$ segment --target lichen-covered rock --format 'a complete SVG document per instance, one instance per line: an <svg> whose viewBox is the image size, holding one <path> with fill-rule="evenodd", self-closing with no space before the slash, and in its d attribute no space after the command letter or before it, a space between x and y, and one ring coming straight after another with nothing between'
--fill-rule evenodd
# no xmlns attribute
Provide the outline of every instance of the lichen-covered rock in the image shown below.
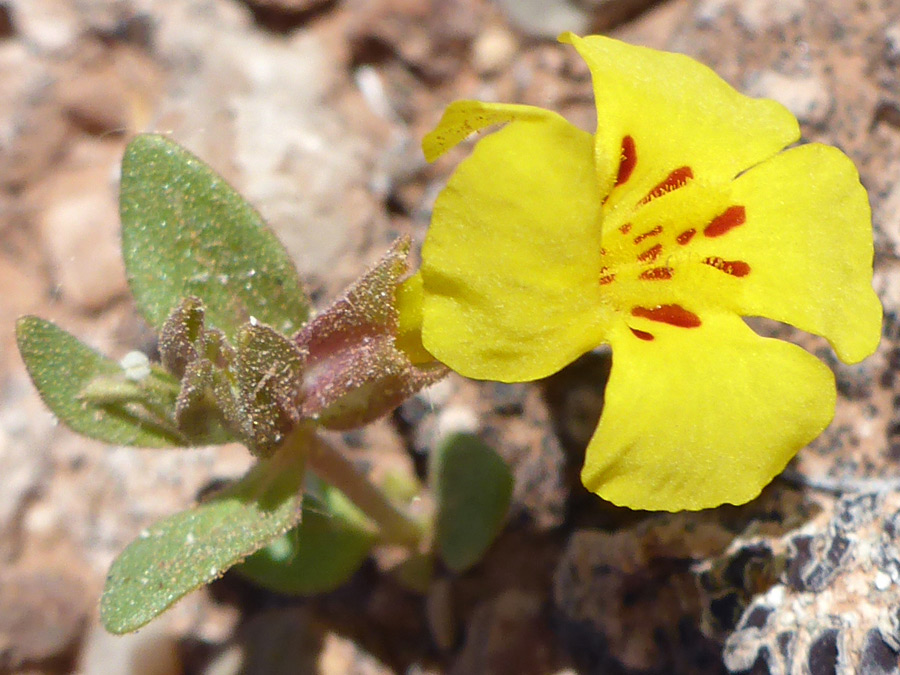
<svg viewBox="0 0 900 675"><path fill-rule="evenodd" d="M690 662L698 669L717 660L718 644L701 639L698 628L702 602L690 570L694 562L724 551L734 534L708 513L669 514L651 517L636 526L611 533L593 529L577 530L571 537L554 575L553 599L563 639L578 661L592 672L605 672L612 668L651 669L655 672L672 672L680 658ZM696 653L684 654L686 642L692 644Z"/></svg>
<svg viewBox="0 0 900 675"><path fill-rule="evenodd" d="M750 537L736 540L725 556L707 566L705 579L708 585L711 569L733 567L749 548L766 546L767 553L761 556L764 583L743 611L732 633L725 640L724 661L731 672L749 671L788 675L795 673L897 673L900 653L900 494L854 494L832 501L824 497L820 503L821 512L806 525L765 543ZM706 611L714 612L711 603Z"/></svg>

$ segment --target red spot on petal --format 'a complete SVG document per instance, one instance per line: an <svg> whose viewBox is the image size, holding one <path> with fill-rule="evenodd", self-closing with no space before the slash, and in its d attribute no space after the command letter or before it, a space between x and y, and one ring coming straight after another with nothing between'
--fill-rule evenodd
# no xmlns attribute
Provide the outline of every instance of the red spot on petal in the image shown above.
<svg viewBox="0 0 900 675"><path fill-rule="evenodd" d="M600 255L602 256L606 256L608 252L605 248L601 248L600 251Z"/></svg>
<svg viewBox="0 0 900 675"><path fill-rule="evenodd" d="M631 332L638 338L645 341L650 341L654 340L654 335L648 332L639 330L638 329L630 328Z"/></svg>
<svg viewBox="0 0 900 675"><path fill-rule="evenodd" d="M660 183L649 192L638 204L642 205L671 191L679 188L685 185L693 176L693 170L688 166L683 166L674 170Z"/></svg>
<svg viewBox="0 0 900 675"><path fill-rule="evenodd" d="M679 245L687 245L695 235L697 231L693 227L683 232L676 237L676 240Z"/></svg>
<svg viewBox="0 0 900 675"><path fill-rule="evenodd" d="M662 252L663 248L661 244L656 244L642 253L638 256L638 260L642 262L651 262L655 260Z"/></svg>
<svg viewBox="0 0 900 675"><path fill-rule="evenodd" d="M706 237L718 237L739 226L746 222L746 217L745 206L737 205L731 207L715 218L705 227L703 232Z"/></svg>
<svg viewBox="0 0 900 675"><path fill-rule="evenodd" d="M636 165L637 159L634 138L629 135L623 138L622 143L620 163L618 169L618 173L615 185L617 186L626 182L630 177Z"/></svg>
<svg viewBox="0 0 900 675"><path fill-rule="evenodd" d="M628 234L632 227L632 223L625 223L619 227L619 231L623 234Z"/></svg>
<svg viewBox="0 0 900 675"><path fill-rule="evenodd" d="M608 274L600 277L599 282L600 285L607 285L613 282L615 278L615 274Z"/></svg>
<svg viewBox="0 0 900 675"><path fill-rule="evenodd" d="M748 263L740 260L729 261L719 257L709 257L704 260L704 263L732 276L739 277L745 277L750 273L751 269Z"/></svg>
<svg viewBox="0 0 900 675"><path fill-rule="evenodd" d="M651 237L661 234L663 230L662 226L657 225L657 226L650 230L644 233L639 235L634 238L634 243L639 244L645 240Z"/></svg>
<svg viewBox="0 0 900 675"><path fill-rule="evenodd" d="M669 305L661 305L654 308L636 307L632 309L632 315L682 328L695 328L701 326L701 320L697 315L676 304Z"/></svg>
<svg viewBox="0 0 900 675"><path fill-rule="evenodd" d="M669 267L657 267L644 271L639 275L639 279L644 280L668 280L672 278L673 274L673 269Z"/></svg>

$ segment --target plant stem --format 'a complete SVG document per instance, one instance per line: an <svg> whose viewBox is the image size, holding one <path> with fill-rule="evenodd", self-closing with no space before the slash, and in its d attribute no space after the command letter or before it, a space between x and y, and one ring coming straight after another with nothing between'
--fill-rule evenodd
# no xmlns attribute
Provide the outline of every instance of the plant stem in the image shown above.
<svg viewBox="0 0 900 675"><path fill-rule="evenodd" d="M379 532L382 542L417 548L425 533L424 525L405 513L391 502L375 485L348 460L340 450L318 435L313 439L307 459L309 468L325 481L340 490L379 527Z"/></svg>

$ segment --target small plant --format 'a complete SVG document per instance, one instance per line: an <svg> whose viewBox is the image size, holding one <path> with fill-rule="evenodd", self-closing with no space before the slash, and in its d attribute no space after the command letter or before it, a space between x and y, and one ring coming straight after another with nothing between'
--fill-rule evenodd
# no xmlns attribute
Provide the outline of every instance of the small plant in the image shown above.
<svg viewBox="0 0 900 675"><path fill-rule="evenodd" d="M834 378L825 365L795 344L759 337L740 317L762 315L826 337L844 362L857 362L877 349L882 309L871 287L873 246L868 202L852 163L838 150L817 143L784 149L799 139L799 124L782 105L741 95L705 67L686 57L635 47L605 38L565 35L593 72L599 127L593 135L538 107L460 101L452 105L422 146L431 161L475 132L502 123L506 127L479 141L438 198L417 274L407 275L408 240L400 240L336 302L313 317L300 278L280 244L241 197L198 159L159 135L139 136L128 146L122 168L121 203L123 255L134 300L159 336L160 364L134 353L119 363L104 358L61 329L37 317L24 317L18 324L19 349L44 402L69 427L97 440L152 448L242 442L258 461L245 477L195 507L150 527L113 562L101 605L101 619L112 633L138 629L182 596L240 563L240 572L271 588L300 594L328 590L346 581L376 544L404 545L409 553L406 581L424 586L434 557L460 571L478 562L502 525L511 494L511 474L495 452L471 436L455 435L433 450L427 487L410 477L381 486L372 484L320 431L353 429L371 422L452 369L479 380L526 381L548 376L600 344L610 343L614 361L600 424L587 450L582 479L587 488L620 506L666 510L697 509L751 500L832 419L835 400ZM408 506L415 496L429 496L434 508L413 516Z"/></svg>
<svg viewBox="0 0 900 675"><path fill-rule="evenodd" d="M126 150L122 168L121 207L123 253L131 291L146 320L159 332L159 364L134 351L119 363L103 357L60 328L37 317L22 317L17 326L18 346L33 381L48 407L71 429L103 442L146 447L178 447L240 442L259 460L244 478L193 507L147 528L112 564L101 601L101 618L108 631L122 634L141 627L183 596L241 562L240 572L265 586L289 593L314 593L336 588L353 574L374 546L387 543L406 547L420 578L405 577L410 584L426 585L432 557L438 555L451 570L463 570L478 562L501 526L511 497L511 475L495 451L469 435L453 435L432 452L428 489L433 509L412 515L408 504L423 491L412 476L398 476L381 488L373 484L319 431L356 429L387 413L419 389L444 377L447 368L434 361L416 366L395 344L399 327L394 295L405 273L409 241L401 240L335 303L311 318L309 301L287 253L251 207L230 186L194 156L160 135L135 137Z"/></svg>

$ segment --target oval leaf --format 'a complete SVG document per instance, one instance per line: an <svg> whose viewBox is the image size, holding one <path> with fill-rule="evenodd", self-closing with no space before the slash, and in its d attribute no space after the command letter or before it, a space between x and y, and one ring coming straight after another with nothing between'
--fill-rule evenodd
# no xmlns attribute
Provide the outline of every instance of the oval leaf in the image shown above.
<svg viewBox="0 0 900 675"><path fill-rule="evenodd" d="M301 327L308 315L309 303L296 270L283 246L254 210L228 183L193 155L170 140L158 135L141 135L130 143L123 158L120 203L123 255L130 285L137 303L152 326L159 330L172 310L183 297L196 296L204 302L207 322L223 331L232 340L241 326L253 317L289 335Z"/></svg>
<svg viewBox="0 0 900 675"><path fill-rule="evenodd" d="M319 498L307 497L304 502L304 517L301 524L246 560L237 571L262 586L283 593L305 595L331 591L347 581L365 560L376 540L376 534L364 514L337 489L323 484Z"/></svg>
<svg viewBox="0 0 900 675"><path fill-rule="evenodd" d="M120 379L123 390L130 385L132 389L138 390L139 386L126 380L122 365L103 356L51 322L31 316L18 319L16 331L18 348L31 378L44 402L58 419L73 430L91 438L113 444L147 447L167 447L187 445L186 440L163 421L156 419L144 408L137 404L102 402L83 397L82 393L99 378ZM147 377L165 378L160 372L154 372ZM177 383L172 379L173 393L177 393ZM174 409L174 394L170 404Z"/></svg>
<svg viewBox="0 0 900 675"><path fill-rule="evenodd" d="M134 631L149 622L186 594L219 577L229 568L283 534L300 522L307 436L298 434L295 444L288 442L272 459L259 462L241 481L194 508L161 521L144 532L122 552L110 568L101 602L101 621L108 631L118 634Z"/></svg>
<svg viewBox="0 0 900 675"><path fill-rule="evenodd" d="M505 462L496 452L472 434L452 434L431 453L430 482L437 503L436 537L439 554L449 568L458 572L463 571L478 562L501 529L509 506L513 487L513 478Z"/></svg>

